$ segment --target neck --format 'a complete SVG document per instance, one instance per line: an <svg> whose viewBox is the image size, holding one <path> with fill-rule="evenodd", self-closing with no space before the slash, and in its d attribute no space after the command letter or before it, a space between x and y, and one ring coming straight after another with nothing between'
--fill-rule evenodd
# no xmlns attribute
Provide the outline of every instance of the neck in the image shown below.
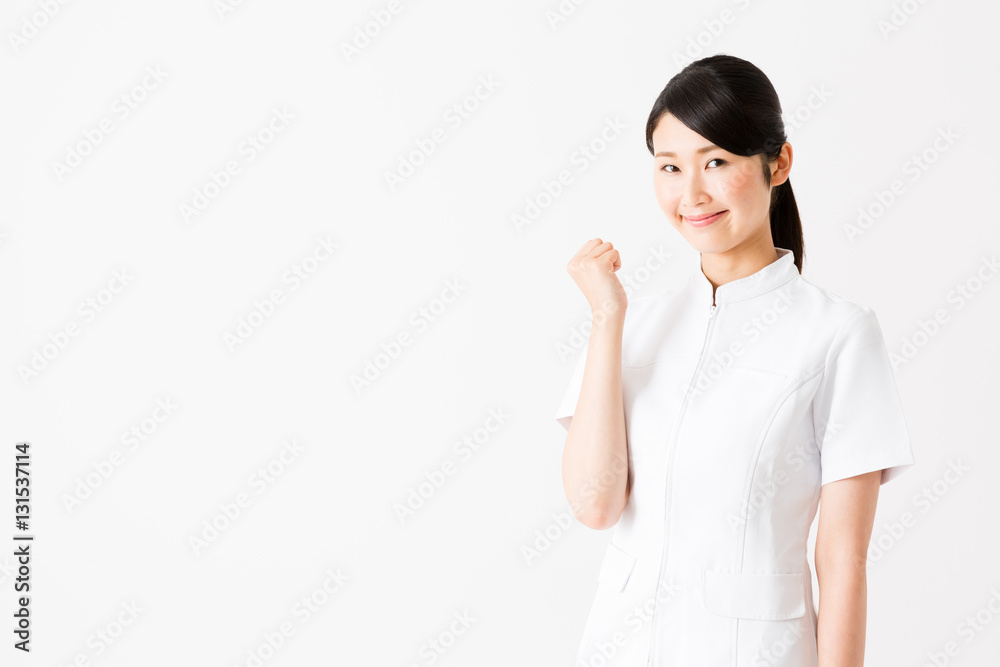
<svg viewBox="0 0 1000 667"><path fill-rule="evenodd" d="M777 260L779 256L773 244L769 241L766 245L762 244L746 249L734 248L728 251L720 253L701 253L701 270L713 287L713 306L715 297L715 291L720 285L752 275Z"/></svg>

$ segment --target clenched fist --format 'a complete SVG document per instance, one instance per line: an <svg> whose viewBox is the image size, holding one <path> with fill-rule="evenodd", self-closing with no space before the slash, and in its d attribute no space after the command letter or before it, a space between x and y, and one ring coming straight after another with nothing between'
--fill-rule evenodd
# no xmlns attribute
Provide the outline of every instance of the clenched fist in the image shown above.
<svg viewBox="0 0 1000 667"><path fill-rule="evenodd" d="M614 249L612 244L597 238L586 242L577 252L567 265L567 271L584 295L591 307L594 317L613 318L623 318L627 307L627 296L619 278L614 274L621 266L619 251Z"/></svg>

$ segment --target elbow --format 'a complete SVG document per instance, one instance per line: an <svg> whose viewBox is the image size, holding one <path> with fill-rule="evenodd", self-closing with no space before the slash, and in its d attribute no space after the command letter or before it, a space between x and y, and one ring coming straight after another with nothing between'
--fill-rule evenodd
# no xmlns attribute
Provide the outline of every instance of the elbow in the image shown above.
<svg viewBox="0 0 1000 667"><path fill-rule="evenodd" d="M589 528L595 530L606 530L615 526L618 522L624 508L619 506L613 506L607 503L594 502L584 510L574 513L578 521Z"/></svg>
<svg viewBox="0 0 1000 667"><path fill-rule="evenodd" d="M581 461L569 439L567 439L562 462L563 487L573 515L580 523L594 530L605 530L617 524L627 504L629 493L629 480L619 475L609 481L600 473L607 472L603 464L595 469L588 461Z"/></svg>

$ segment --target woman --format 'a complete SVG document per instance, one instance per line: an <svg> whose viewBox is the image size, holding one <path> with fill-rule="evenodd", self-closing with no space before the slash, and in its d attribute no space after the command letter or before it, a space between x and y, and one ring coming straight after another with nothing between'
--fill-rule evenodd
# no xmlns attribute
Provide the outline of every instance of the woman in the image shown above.
<svg viewBox="0 0 1000 667"><path fill-rule="evenodd" d="M872 309L819 288L802 277L803 233L789 178L793 152L785 136L778 97L768 78L750 62L719 54L692 63L670 80L655 102L647 124L647 146L654 157L655 196L668 221L701 256L686 283L669 292L628 301L616 273L621 265L618 251L599 238L583 244L566 268L593 308L593 329L555 418L568 430L563 457L563 484L576 518L592 529L614 528L577 658L577 665L862 667L865 641L867 552L879 488L915 462L881 331ZM821 504L814 558L820 591L818 611L814 605L807 545L809 530Z"/></svg>

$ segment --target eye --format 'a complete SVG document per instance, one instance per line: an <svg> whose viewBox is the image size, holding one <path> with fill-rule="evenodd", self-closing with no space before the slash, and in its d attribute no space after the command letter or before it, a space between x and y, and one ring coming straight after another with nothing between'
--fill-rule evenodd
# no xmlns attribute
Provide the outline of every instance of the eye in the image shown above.
<svg viewBox="0 0 1000 667"><path fill-rule="evenodd" d="M676 173L676 167L671 164L665 164L659 169L668 173ZM711 164L713 162L718 162L721 166L728 163L726 161L720 158L715 158L711 160L710 159L708 164Z"/></svg>

